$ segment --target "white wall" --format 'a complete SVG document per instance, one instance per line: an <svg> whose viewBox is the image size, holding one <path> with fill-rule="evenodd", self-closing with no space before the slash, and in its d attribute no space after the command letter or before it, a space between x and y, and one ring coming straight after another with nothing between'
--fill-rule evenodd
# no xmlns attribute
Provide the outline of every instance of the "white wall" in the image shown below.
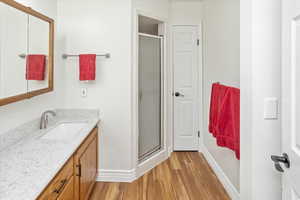
<svg viewBox="0 0 300 200"><path fill-rule="evenodd" d="M204 122L203 126L204 132L204 140L203 138L204 145L237 190L239 190L240 170L240 166L239 162L236 158L234 152L228 149L219 147L216 144L216 140L208 131L209 108L210 104L211 86L213 82L219 82L231 86L239 87L240 77L240 67L239 63L240 61L239 52L240 44L239 39L240 35L239 30L239 11L239 0L204 0L203 3L204 18L203 22L204 46L204 67L203 71L204 97L203 101L204 109Z"/></svg>
<svg viewBox="0 0 300 200"><path fill-rule="evenodd" d="M176 25L200 25L203 15L203 5L202 1L186 1L180 0L182 1L173 1L171 4L170 14L170 18L171 24Z"/></svg>
<svg viewBox="0 0 300 200"><path fill-rule="evenodd" d="M0 129L0 134L5 132L10 129L36 118L40 116L43 111L50 109L56 108L62 106L62 94L63 84L62 79L64 71L61 65L61 60L58 56L60 53L60 44L57 38L55 41L55 69L54 82L55 92L50 93L19 102L4 106L0 106L0 120L1 124ZM36 10L56 20L57 18L57 0L46 0L42 1L38 0L19 0L17 1Z"/></svg>
<svg viewBox="0 0 300 200"><path fill-rule="evenodd" d="M168 19L169 17L169 9L170 3L169 5L169 0L132 0L134 9L137 9L143 12L152 15L150 16L155 16L161 18Z"/></svg>
<svg viewBox="0 0 300 200"><path fill-rule="evenodd" d="M269 160L272 154L277 155L281 155L281 125L280 120L263 120L264 104L264 98L269 97L275 97L280 99L281 95L281 0L267 0L263 1L257 0L241 0L241 78L242 97L241 102L242 108L241 112L242 116L241 131L241 173L242 177L241 182L241 199L246 200L266 199L281 200L281 185L280 174L274 170L273 163Z"/></svg>
<svg viewBox="0 0 300 200"><path fill-rule="evenodd" d="M103 58L97 59L97 68L96 81L88 83L83 83L79 81L79 73L78 58L70 58L65 61L64 66L67 75L63 78L66 83L65 96L65 104L67 108L99 108L101 112L102 124L102 131L100 134L99 155L100 168L108 170L128 170L132 169L131 154L131 146L133 142L131 140L131 40L131 13L132 9L130 0L87 0L83 1L79 0L62 0L58 3L60 23L59 28L62 32L61 33L66 53L74 54L87 53L111 53L111 58L107 59ZM80 88L87 88L87 97L83 98L80 95Z"/></svg>
<svg viewBox="0 0 300 200"><path fill-rule="evenodd" d="M113 0L109 1L103 0L88 0L86 1L62 0L58 3L60 22L59 29L63 31L60 33L65 52L77 54L84 53L101 53L110 52L112 57L109 59L98 59L97 64L97 77L95 82L87 83L80 83L78 80L78 59L68 59L65 63L66 75L65 80L66 84L65 93L65 104L67 108L99 108L101 111L102 125L102 130L100 138L100 170L130 170L135 168L136 159L133 153L136 142L132 136L132 86L132 45L133 27L132 23L133 11L137 9L146 13L163 18L168 17L168 1L135 1L129 0L123 1ZM88 88L88 96L84 98L80 97L80 88ZM81 12L84 10L88 10L88 12Z"/></svg>

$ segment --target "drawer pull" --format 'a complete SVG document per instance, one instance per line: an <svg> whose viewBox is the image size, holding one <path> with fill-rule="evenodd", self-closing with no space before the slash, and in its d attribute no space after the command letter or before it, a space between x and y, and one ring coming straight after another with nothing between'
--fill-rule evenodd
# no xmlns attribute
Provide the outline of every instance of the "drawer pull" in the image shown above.
<svg viewBox="0 0 300 200"><path fill-rule="evenodd" d="M67 179L63 179L65 180L62 180L60 185L59 188L54 190L54 194L55 193L59 194L62 190L67 182Z"/></svg>

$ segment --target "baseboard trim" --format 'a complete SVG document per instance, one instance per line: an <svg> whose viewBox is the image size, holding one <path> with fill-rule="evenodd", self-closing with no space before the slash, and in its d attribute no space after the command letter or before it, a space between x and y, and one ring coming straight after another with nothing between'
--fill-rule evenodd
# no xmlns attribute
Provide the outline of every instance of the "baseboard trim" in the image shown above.
<svg viewBox="0 0 300 200"><path fill-rule="evenodd" d="M225 189L231 198L233 200L240 200L240 195L238 191L235 187L231 182L222 169L204 145L202 145L201 148L202 152L204 156L215 173L220 181L223 185Z"/></svg>
<svg viewBox="0 0 300 200"><path fill-rule="evenodd" d="M152 156L152 157L147 160L146 160L138 165L136 172L136 177L137 179L145 174L149 171L153 169L155 167L159 165L159 164L167 159L168 159L169 156L168 151L164 150L161 151L157 153L158 154Z"/></svg>
<svg viewBox="0 0 300 200"><path fill-rule="evenodd" d="M198 152L201 153L203 152L203 148L202 150L203 147L203 144L200 138L199 141L199 145Z"/></svg>
<svg viewBox="0 0 300 200"><path fill-rule="evenodd" d="M169 157L168 152L169 151L163 150L142 163L138 165L137 169L127 170L108 170L102 169L98 170L98 175L96 181L101 182L127 182L129 183L134 181L158 165Z"/></svg>
<svg viewBox="0 0 300 200"><path fill-rule="evenodd" d="M173 151L173 148L172 147L168 147L168 154L169 158L172 153Z"/></svg>
<svg viewBox="0 0 300 200"><path fill-rule="evenodd" d="M135 169L129 170L107 170L102 169L98 170L98 175L96 181L101 182L133 182L135 179L136 181L136 171Z"/></svg>

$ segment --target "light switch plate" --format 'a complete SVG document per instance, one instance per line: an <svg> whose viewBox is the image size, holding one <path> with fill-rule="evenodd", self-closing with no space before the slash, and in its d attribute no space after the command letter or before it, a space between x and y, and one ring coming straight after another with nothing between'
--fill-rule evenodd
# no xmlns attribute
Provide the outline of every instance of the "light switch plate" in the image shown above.
<svg viewBox="0 0 300 200"><path fill-rule="evenodd" d="M278 113L279 115L278 111L279 111L278 99L274 97L268 97L270 98L265 98L264 101L264 119L269 120L274 120L278 119Z"/></svg>

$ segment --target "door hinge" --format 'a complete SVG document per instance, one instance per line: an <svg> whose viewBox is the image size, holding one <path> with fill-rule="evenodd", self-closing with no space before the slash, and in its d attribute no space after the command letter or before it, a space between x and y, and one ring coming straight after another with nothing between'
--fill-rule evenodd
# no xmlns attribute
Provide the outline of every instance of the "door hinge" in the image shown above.
<svg viewBox="0 0 300 200"><path fill-rule="evenodd" d="M81 164L75 166L78 168L78 172L76 176L81 177Z"/></svg>
<svg viewBox="0 0 300 200"><path fill-rule="evenodd" d="M200 46L200 39L197 39L197 46Z"/></svg>
<svg viewBox="0 0 300 200"><path fill-rule="evenodd" d="M198 136L200 139L200 131L198 131Z"/></svg>

